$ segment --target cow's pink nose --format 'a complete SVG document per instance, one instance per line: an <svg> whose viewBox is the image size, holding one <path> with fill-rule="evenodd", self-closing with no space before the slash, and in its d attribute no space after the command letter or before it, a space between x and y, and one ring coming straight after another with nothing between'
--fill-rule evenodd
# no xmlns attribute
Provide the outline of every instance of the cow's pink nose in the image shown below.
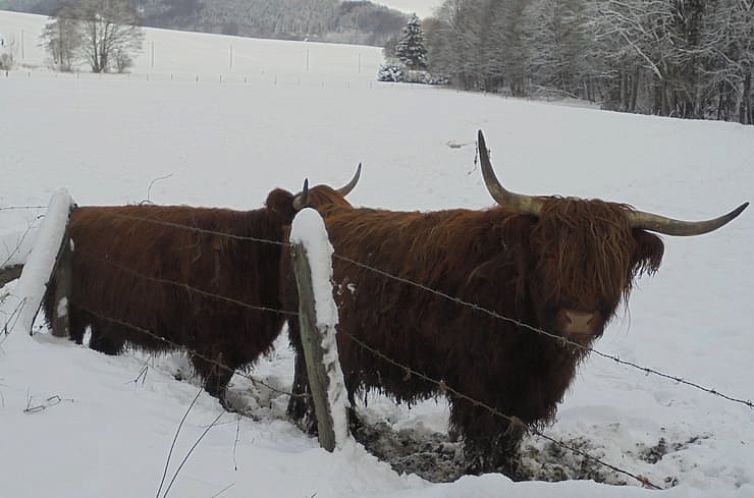
<svg viewBox="0 0 754 498"><path fill-rule="evenodd" d="M597 315L593 313L562 309L558 314L558 320L561 333L568 335L575 334L579 335L584 334L591 334L596 332L598 319L596 320Z"/></svg>

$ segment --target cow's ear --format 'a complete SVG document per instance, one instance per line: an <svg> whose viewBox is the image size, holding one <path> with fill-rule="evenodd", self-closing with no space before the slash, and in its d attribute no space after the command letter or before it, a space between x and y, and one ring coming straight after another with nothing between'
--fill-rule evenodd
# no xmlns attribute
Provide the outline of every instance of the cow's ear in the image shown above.
<svg viewBox="0 0 754 498"><path fill-rule="evenodd" d="M296 212L293 206L294 196L288 191L281 189L276 189L269 193L265 203L267 209L275 215L281 218L281 222L284 224L289 224L291 223Z"/></svg>
<svg viewBox="0 0 754 498"><path fill-rule="evenodd" d="M659 269L664 252L664 245L660 237L652 233L639 229L633 229L633 236L635 243L634 251L632 257L632 263L631 274L633 278L644 274L653 274Z"/></svg>

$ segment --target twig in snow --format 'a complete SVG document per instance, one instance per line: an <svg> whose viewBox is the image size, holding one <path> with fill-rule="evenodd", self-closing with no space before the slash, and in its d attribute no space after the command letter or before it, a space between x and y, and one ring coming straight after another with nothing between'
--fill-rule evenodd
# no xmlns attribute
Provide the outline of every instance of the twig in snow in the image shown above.
<svg viewBox="0 0 754 498"><path fill-rule="evenodd" d="M204 388L200 388L196 395L190 404L188 408L182 418L177 429L170 447L162 477L156 496L156 498L159 498L168 470L170 461L176 442L181 430L184 423L188 415L198 399L202 392Z"/></svg>
<svg viewBox="0 0 754 498"><path fill-rule="evenodd" d="M27 414L32 414L40 412L45 410L50 407L55 406L61 403L65 400L58 395L51 396L46 399L43 403L33 406L31 406L32 397L28 395L27 391L27 407L22 411ZM73 401L72 399L68 401Z"/></svg>
<svg viewBox="0 0 754 498"><path fill-rule="evenodd" d="M216 498L235 485L235 483L232 483L230 484L211 497L209 498Z"/></svg>
<svg viewBox="0 0 754 498"><path fill-rule="evenodd" d="M239 441L240 425L241 416L239 413L237 416L237 424L236 437L234 443L233 454L234 470L238 472L238 469L236 455L237 446Z"/></svg>
<svg viewBox="0 0 754 498"><path fill-rule="evenodd" d="M15 319L18 320L18 316L24 304L25 304L26 298L19 300L19 302L13 310L8 318L4 324L2 329L2 333L6 336L10 333L8 332L14 328L15 320L13 324L10 323ZM2 343L0 341L0 346Z"/></svg>
<svg viewBox="0 0 754 498"><path fill-rule="evenodd" d="M203 432L194 444L189 450L184 458L176 470L162 498L167 498L167 496L178 475L194 450L206 435L216 424L219 419L226 413L223 409L214 420L212 424Z"/></svg>
<svg viewBox="0 0 754 498"><path fill-rule="evenodd" d="M136 378L132 380L127 382L127 384L133 383L134 385L138 385L138 384L140 380L143 386L146 380L149 369L149 365L146 361Z"/></svg>
<svg viewBox="0 0 754 498"><path fill-rule="evenodd" d="M154 178L149 184L147 194L147 199L140 204L151 204L151 190L154 184L159 181L163 180L168 179L174 175L174 173L170 173L170 174L160 177Z"/></svg>

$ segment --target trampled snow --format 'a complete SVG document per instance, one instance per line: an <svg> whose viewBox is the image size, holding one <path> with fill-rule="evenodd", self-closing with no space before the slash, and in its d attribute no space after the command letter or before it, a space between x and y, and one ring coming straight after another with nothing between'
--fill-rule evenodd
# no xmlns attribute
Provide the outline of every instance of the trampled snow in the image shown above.
<svg viewBox="0 0 754 498"><path fill-rule="evenodd" d="M752 198L754 179L754 127L623 114L417 86L376 83L375 76L381 57L379 48L254 40L152 30L131 76L56 75L45 70L36 39L45 18L1 12L0 31L6 36L23 31L25 52L20 69L0 78L0 260L24 261L39 215L55 190L64 186L79 205L150 202L255 209L275 186L298 192L307 176L312 183L344 184L359 161L365 164L361 182L348 199L355 205L408 211L492 205L475 161L475 131L483 129L497 175L513 191L603 198L681 219L711 219ZM153 358L133 353L112 358L42 333L26 341L13 334L0 338L0 497L62 496L127 498L156 495L177 426L200 387L172 377L183 364L179 355ZM746 406L591 355L582 366L547 434L567 441L584 440L594 455L663 486L677 485L660 496L754 496L754 411ZM285 418L286 397L236 375L230 391L248 406L243 417L226 412L193 451L168 496L192 497L277 495L306 497L583 496L648 496L651 492L624 477L629 486L608 486L587 481L513 483L501 475L469 476L449 484L431 484L415 476L400 475L357 445L329 455ZM594 346L601 351L746 400L754 398L754 339L752 333L754 214L751 207L736 220L714 233L692 238L663 237L667 252L658 274L639 280L628 305ZM448 414L442 400L407 408L374 395L363 413L399 429L442 430ZM202 393L181 430L167 474L168 481L199 436L223 409L215 399ZM251 368L250 374L279 389L290 389L293 357L283 333L274 352ZM546 444L533 438L525 443L544 451ZM233 44L234 65L230 69L229 46Z"/></svg>

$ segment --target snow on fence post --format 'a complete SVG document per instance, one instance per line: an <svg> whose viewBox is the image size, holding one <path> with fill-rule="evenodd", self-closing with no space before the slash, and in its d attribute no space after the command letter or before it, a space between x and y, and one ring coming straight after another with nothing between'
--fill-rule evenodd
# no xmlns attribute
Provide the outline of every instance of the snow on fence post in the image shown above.
<svg viewBox="0 0 754 498"><path fill-rule="evenodd" d="M318 432L321 447L331 452L336 448L341 447L348 437L347 418L347 394L337 352L336 331L338 312L333 296L331 259L333 253L323 220L314 209L304 209L294 218L290 236L291 250L299 297L299 320L309 382L318 423Z"/></svg>
<svg viewBox="0 0 754 498"><path fill-rule="evenodd" d="M31 334L34 320L40 308L47 284L55 269L56 263L61 252L62 241L67 237L67 230L68 222L73 203L69 193L63 188L54 193L51 199L44 219L39 230L32 250L27 259L16 287L13 293L21 303L18 316L12 330L20 330Z"/></svg>

